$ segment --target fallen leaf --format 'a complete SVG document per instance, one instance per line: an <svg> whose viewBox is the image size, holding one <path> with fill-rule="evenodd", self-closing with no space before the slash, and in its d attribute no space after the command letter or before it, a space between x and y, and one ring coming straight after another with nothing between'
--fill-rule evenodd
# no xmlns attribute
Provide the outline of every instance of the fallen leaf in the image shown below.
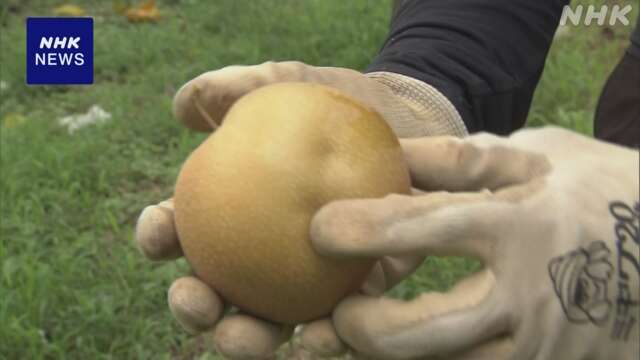
<svg viewBox="0 0 640 360"><path fill-rule="evenodd" d="M17 113L8 113L2 120L2 127L8 129L17 127L26 122L26 118L24 115Z"/></svg>
<svg viewBox="0 0 640 360"><path fill-rule="evenodd" d="M132 7L127 10L125 14L129 21L134 22L153 22L157 21L160 17L160 13L158 8L157 8L155 0L149 0L136 7Z"/></svg>
<svg viewBox="0 0 640 360"><path fill-rule="evenodd" d="M53 14L59 16L63 16L76 17L82 16L86 15L84 9L76 5L70 4L66 4L55 7L53 10Z"/></svg>

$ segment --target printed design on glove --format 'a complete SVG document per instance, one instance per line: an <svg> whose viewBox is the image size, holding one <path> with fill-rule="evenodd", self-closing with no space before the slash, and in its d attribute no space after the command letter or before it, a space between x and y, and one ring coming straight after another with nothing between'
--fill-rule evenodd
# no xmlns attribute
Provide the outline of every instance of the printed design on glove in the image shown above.
<svg viewBox="0 0 640 360"><path fill-rule="evenodd" d="M611 338L617 340L628 341L631 330L637 325L640 312L640 295L638 291L638 286L632 286L640 281L640 202L636 202L634 208L621 201L614 201L609 204L609 211L615 221L613 226L616 247L618 252L617 263L618 272L617 291L615 302L616 309Z"/></svg>
<svg viewBox="0 0 640 360"><path fill-rule="evenodd" d="M560 301L565 314L568 320L575 323L584 323L589 322L602 327L608 320L611 310L612 304L608 296L608 284L614 271L610 260L611 252L603 241L594 241L586 247L581 247L564 255L553 258L548 265L548 270L556 293Z"/></svg>

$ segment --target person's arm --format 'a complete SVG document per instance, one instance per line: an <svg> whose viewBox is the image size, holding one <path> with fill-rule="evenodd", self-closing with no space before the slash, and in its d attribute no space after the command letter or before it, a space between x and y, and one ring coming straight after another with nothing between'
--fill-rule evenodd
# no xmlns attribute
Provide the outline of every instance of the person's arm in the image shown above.
<svg viewBox="0 0 640 360"><path fill-rule="evenodd" d="M396 8L388 38L366 73L387 72L402 74L424 82L432 86L445 96L455 107L462 118L469 132L487 131L498 134L507 134L521 127L526 120L533 94L539 79L564 6L568 4L568 0L403 0Z"/></svg>
<svg viewBox="0 0 640 360"><path fill-rule="evenodd" d="M616 66L606 82L599 99L595 112L593 134L598 139L630 147L640 147L640 17L638 17L635 27L630 39L630 45L620 61Z"/></svg>

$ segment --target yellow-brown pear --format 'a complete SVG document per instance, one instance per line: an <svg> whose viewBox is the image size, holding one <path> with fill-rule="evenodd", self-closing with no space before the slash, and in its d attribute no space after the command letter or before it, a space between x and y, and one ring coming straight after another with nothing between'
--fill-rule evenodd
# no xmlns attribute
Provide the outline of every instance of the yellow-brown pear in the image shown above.
<svg viewBox="0 0 640 360"><path fill-rule="evenodd" d="M183 166L178 178L175 191L175 219L180 241L186 257L198 277L211 286L227 301L246 312L275 322L292 324L304 322L329 314L338 301L350 292L357 290L373 265L374 259L332 259L317 255L312 248L309 234L310 222L315 212L325 204L336 199L381 197L390 193L410 193L410 184L408 171L397 139L385 121L374 111L335 89L320 85L304 83L279 83L254 90L237 101L226 115L221 126L192 153Z"/></svg>

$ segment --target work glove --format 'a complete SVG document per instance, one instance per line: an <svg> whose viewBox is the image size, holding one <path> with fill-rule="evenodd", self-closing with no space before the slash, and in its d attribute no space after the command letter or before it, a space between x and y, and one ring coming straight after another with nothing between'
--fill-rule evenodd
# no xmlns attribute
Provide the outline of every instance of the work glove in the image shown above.
<svg viewBox="0 0 640 360"><path fill-rule="evenodd" d="M356 258L373 258L422 254L438 256L461 255L481 260L483 268L444 293L424 293L410 301L362 295L348 296L336 308L332 317L337 339L343 339L356 353L379 359L453 359L628 360L640 358L639 323L640 316L639 151L602 142L558 128L522 130L507 138L484 134L458 139L449 136L401 140L414 186L426 192L420 195L392 195L379 199L339 200L324 206L313 217L311 229L312 243L317 252L326 256Z"/></svg>
<svg viewBox="0 0 640 360"><path fill-rule="evenodd" d="M183 86L174 97L174 115L188 127L196 130L213 131L221 122L229 108L238 98L259 87L278 82L313 82L336 88L375 109L386 119L393 130L399 137L414 137L432 135L466 136L466 128L452 104L434 88L422 82L402 75L384 72L365 74L344 68L314 67L298 62L267 63L254 66L232 66L200 75ZM169 306L177 321L190 333L213 332L213 342L218 352L232 359L255 359L271 356L281 344L291 337L291 328L236 312L223 316L225 304L217 292L194 276L178 278L171 286L168 293ZM137 243L142 252L151 260L169 260L181 257L182 253L174 224L173 203L171 199L145 208L139 218L136 230ZM414 270L423 261L423 255L400 257L387 257L380 260L374 267L368 280L362 288L365 293L378 295ZM331 321L322 319L310 324L302 332L301 336L313 351L325 355L337 355L345 349L335 336Z"/></svg>

